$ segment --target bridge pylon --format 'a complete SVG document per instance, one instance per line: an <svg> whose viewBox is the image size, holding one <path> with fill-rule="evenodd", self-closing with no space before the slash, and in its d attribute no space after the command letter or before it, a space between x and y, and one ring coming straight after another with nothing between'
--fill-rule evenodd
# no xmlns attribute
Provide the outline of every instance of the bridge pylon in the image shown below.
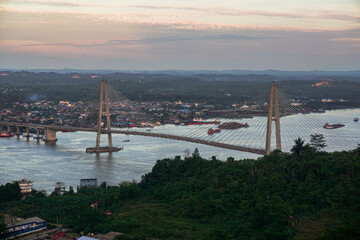
<svg viewBox="0 0 360 240"><path fill-rule="evenodd" d="M108 82L105 78L105 77L101 80L100 93L99 111L98 116L97 132L96 143L96 147L94 148L88 148L87 147L86 152L92 153L109 152L115 152L121 150L121 148L115 147L112 146L111 124L111 121L110 116L111 116L109 108ZM106 131L104 132L108 134L108 146L104 147L100 147L100 138L103 131L102 127L103 121L102 123L103 116L106 116ZM103 110L105 107L105 113Z"/></svg>
<svg viewBox="0 0 360 240"><path fill-rule="evenodd" d="M271 148L272 121L273 122L274 120L275 124L275 129L276 145L276 149L280 151L281 151L281 144L280 123L280 115L279 111L278 94L278 89L275 81L274 80L270 87L270 96L269 107L268 116L267 127L266 140L265 151L265 155L269 155L271 151L270 146Z"/></svg>

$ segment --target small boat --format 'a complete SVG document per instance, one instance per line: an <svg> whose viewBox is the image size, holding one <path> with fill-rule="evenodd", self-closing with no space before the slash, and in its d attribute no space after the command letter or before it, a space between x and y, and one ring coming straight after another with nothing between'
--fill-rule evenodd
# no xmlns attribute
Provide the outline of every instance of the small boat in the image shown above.
<svg viewBox="0 0 360 240"><path fill-rule="evenodd" d="M123 142L130 142L130 140L123 140Z"/></svg>
<svg viewBox="0 0 360 240"><path fill-rule="evenodd" d="M359 120L359 118L355 117L353 121L356 122L360 121Z"/></svg>
<svg viewBox="0 0 360 240"><path fill-rule="evenodd" d="M12 137L15 135L13 134L12 134L6 131L1 131L0 133L0 137Z"/></svg>
<svg viewBox="0 0 360 240"><path fill-rule="evenodd" d="M221 131L221 129L217 128L213 131L216 133L220 133Z"/></svg>
<svg viewBox="0 0 360 240"><path fill-rule="evenodd" d="M333 129L340 128L346 126L343 124L330 124L326 123L323 127L326 129Z"/></svg>
<svg viewBox="0 0 360 240"><path fill-rule="evenodd" d="M186 125L199 125L210 124L214 124L219 125L220 123L220 119L218 118L214 120L216 121L203 121L202 118L195 118L192 120L183 122L185 126Z"/></svg>
<svg viewBox="0 0 360 240"><path fill-rule="evenodd" d="M211 128L210 128L207 133L208 135L212 135L216 132Z"/></svg>

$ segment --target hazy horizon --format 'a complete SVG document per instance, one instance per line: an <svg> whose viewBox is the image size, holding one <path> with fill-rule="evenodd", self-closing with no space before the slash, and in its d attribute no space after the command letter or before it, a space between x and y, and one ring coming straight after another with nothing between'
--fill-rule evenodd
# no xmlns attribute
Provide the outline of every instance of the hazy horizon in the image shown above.
<svg viewBox="0 0 360 240"><path fill-rule="evenodd" d="M63 71L68 70L91 71L103 71L136 72L147 72L145 71L154 72L179 71L180 72L185 71L194 72L198 71L219 72L229 72L233 71L246 72L269 72L273 71L286 72L360 72L360 68L352 70L329 70L315 69L305 70L299 69L295 70L291 70L283 69L285 70L275 69L123 69L89 68L76 68L67 67L63 68L0 68L0 71L34 71L45 70L43 71L50 70Z"/></svg>

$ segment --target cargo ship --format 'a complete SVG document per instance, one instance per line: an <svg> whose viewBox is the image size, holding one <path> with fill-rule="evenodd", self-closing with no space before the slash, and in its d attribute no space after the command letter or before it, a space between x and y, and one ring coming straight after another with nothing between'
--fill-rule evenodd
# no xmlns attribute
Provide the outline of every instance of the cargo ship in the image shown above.
<svg viewBox="0 0 360 240"><path fill-rule="evenodd" d="M200 118L194 118L191 122L191 120L183 122L184 125L197 125L212 124L216 124L216 125L220 124L220 119L216 119L215 121L204 121Z"/></svg>
<svg viewBox="0 0 360 240"><path fill-rule="evenodd" d="M15 135L13 134L12 134L6 131L1 131L0 133L0 137L12 137Z"/></svg>
<svg viewBox="0 0 360 240"><path fill-rule="evenodd" d="M330 124L326 123L323 127L326 129L333 129L340 128L346 126L343 124Z"/></svg>

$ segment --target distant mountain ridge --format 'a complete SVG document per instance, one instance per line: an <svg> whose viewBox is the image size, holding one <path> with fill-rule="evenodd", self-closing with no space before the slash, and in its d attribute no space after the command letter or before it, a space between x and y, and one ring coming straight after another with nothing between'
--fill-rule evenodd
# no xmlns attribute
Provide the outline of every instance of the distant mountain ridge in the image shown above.
<svg viewBox="0 0 360 240"><path fill-rule="evenodd" d="M299 78L316 77L360 77L360 70L350 71L323 71L319 70L307 71L297 71L267 70L203 70L137 70L124 70L102 69L88 69L90 70L65 68L63 69L0 69L0 71L25 71L38 73L41 72L53 72L63 74L71 73L88 74L105 74L118 73L141 74L160 74L180 76L190 76L213 75L258 75L280 77L278 78L287 77Z"/></svg>

